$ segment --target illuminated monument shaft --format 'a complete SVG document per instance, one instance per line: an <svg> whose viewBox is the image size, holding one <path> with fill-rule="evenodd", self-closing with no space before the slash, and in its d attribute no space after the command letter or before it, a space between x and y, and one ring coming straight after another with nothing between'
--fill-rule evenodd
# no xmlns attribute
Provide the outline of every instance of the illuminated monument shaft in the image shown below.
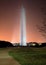
<svg viewBox="0 0 46 65"><path fill-rule="evenodd" d="M20 44L22 46L26 46L26 18L25 13L25 9L22 5L21 13L21 17L20 26L21 33L19 34L21 35Z"/></svg>

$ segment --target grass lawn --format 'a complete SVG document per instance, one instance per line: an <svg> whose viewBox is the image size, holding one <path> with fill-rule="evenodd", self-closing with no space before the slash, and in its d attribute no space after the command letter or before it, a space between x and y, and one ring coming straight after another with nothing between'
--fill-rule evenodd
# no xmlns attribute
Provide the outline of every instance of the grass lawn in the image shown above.
<svg viewBox="0 0 46 65"><path fill-rule="evenodd" d="M46 47L40 48L27 47L15 47L14 49L13 47L11 51L9 51L9 55L11 56L16 60L22 65L46 65Z"/></svg>

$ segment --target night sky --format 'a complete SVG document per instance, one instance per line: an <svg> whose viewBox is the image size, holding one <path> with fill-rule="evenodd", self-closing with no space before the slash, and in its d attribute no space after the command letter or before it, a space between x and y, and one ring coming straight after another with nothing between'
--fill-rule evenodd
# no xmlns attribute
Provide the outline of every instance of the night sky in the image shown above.
<svg viewBox="0 0 46 65"><path fill-rule="evenodd" d="M26 13L26 39L27 41L25 42L46 42L46 37L43 36L43 32L41 31L40 33L38 27L37 26L41 27L40 26L42 27L43 24L41 23L45 20L43 19L46 18L46 17L43 12L42 10L43 8L45 13L46 11L45 12L46 8L46 0L0 0L0 40L3 40L13 42L20 42L20 24L21 14L20 16L21 12L21 8L22 4L24 5ZM45 32L45 34L46 34L46 33Z"/></svg>

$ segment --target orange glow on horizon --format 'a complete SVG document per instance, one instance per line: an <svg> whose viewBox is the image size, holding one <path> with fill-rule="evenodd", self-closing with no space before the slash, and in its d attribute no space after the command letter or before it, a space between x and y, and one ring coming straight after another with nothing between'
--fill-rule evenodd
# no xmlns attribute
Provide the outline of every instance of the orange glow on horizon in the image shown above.
<svg viewBox="0 0 46 65"><path fill-rule="evenodd" d="M20 20L21 16L20 18L21 8L21 4L22 6L21 2L22 4L21 0L20 1L18 0L13 0L13 2L11 1L12 2L8 2L6 1L5 3L5 1L1 3L0 4L0 40L8 41L11 42L20 43ZM38 30L37 31L36 25L41 23L41 20L43 20L42 17L41 13L40 6L43 6L41 4L37 2L36 3L32 0L31 1L32 2L29 2L25 0L22 1L25 1L24 4L26 12L26 42L46 42L46 40ZM38 5L36 4L38 3ZM15 1L15 2L14 3L14 1ZM29 1L30 1L30 0L29 0Z"/></svg>

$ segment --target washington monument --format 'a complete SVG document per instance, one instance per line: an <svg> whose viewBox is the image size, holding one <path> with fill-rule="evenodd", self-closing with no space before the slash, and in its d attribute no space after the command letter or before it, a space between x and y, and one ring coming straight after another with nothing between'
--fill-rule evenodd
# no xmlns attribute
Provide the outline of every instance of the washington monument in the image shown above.
<svg viewBox="0 0 46 65"><path fill-rule="evenodd" d="M24 14L26 14L24 6L22 6L21 9L21 15L20 19L21 17L20 26L20 45L22 46L26 46L26 15Z"/></svg>

